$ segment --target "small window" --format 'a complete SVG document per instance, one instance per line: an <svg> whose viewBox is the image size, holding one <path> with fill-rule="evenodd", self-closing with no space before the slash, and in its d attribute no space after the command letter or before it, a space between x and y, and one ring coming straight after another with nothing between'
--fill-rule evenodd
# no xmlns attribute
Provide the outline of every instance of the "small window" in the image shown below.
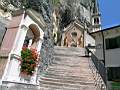
<svg viewBox="0 0 120 90"><path fill-rule="evenodd" d="M23 46L28 47L29 43L30 38L29 40L28 36L26 36L24 42Z"/></svg>
<svg viewBox="0 0 120 90"><path fill-rule="evenodd" d="M106 45L106 49L111 49L120 48L120 36L118 37L107 39L105 41Z"/></svg>
<svg viewBox="0 0 120 90"><path fill-rule="evenodd" d="M71 33L72 37L77 37L77 32L73 32Z"/></svg>
<svg viewBox="0 0 120 90"><path fill-rule="evenodd" d="M119 80L120 80L120 67L110 67L107 69L108 75L108 81Z"/></svg>
<svg viewBox="0 0 120 90"><path fill-rule="evenodd" d="M77 44L76 43L72 43L71 46L72 47L77 47Z"/></svg>
<svg viewBox="0 0 120 90"><path fill-rule="evenodd" d="M118 45L118 48L120 48L120 36L118 37L117 37L116 41Z"/></svg>
<svg viewBox="0 0 120 90"><path fill-rule="evenodd" d="M94 18L94 24L99 24L99 18Z"/></svg>
<svg viewBox="0 0 120 90"><path fill-rule="evenodd" d="M95 8L93 8L93 15L96 11Z"/></svg>
<svg viewBox="0 0 120 90"><path fill-rule="evenodd" d="M106 45L106 49L109 49L110 48L109 39L106 39L105 41Z"/></svg>

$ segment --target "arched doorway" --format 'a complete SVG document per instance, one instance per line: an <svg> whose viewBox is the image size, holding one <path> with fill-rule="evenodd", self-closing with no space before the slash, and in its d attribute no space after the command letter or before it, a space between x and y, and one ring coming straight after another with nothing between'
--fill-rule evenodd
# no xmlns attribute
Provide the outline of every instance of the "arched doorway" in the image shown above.
<svg viewBox="0 0 120 90"><path fill-rule="evenodd" d="M11 58L9 59L10 61L8 67L6 67L6 71L3 76L3 80L5 81L16 82L21 83L25 83L27 82L31 84L36 84L37 77L36 79L37 71L37 67L36 70L33 76L31 76L30 80L27 80L23 78L21 78L20 73L20 63L21 63L19 59L20 58L20 54L22 53L20 53L23 46L29 47L29 46L33 48L36 48L37 50L41 50L37 47L40 47L40 38L39 40L40 36L40 30L37 25L33 24L31 24L27 27L24 25L22 25L19 31L18 36L16 40L15 47L12 49L15 50L13 54L11 54Z"/></svg>
<svg viewBox="0 0 120 90"><path fill-rule="evenodd" d="M32 24L30 26L29 24L29 29L28 30L24 41L23 46L35 48L37 48L39 39L40 39L40 32L38 27L36 26L38 25Z"/></svg>

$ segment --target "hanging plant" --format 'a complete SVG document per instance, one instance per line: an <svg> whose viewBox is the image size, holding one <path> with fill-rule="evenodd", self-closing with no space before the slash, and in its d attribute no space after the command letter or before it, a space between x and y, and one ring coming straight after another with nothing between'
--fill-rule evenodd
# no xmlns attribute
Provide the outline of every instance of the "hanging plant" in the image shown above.
<svg viewBox="0 0 120 90"><path fill-rule="evenodd" d="M21 61L20 59L21 63L20 66L21 64L20 72L21 70L21 74L28 75L33 75L35 71L36 66L37 67L39 59L39 55L36 49L30 48L30 49L26 47L23 47L21 53Z"/></svg>

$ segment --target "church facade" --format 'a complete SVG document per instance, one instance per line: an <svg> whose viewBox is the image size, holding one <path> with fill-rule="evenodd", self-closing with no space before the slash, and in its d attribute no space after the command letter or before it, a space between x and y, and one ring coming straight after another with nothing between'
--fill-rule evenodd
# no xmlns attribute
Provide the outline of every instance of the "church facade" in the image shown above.
<svg viewBox="0 0 120 90"><path fill-rule="evenodd" d="M83 26L79 26L81 25L75 21L73 22L65 28L62 36L62 45L68 47L83 47L84 45L83 39L84 31L82 27Z"/></svg>

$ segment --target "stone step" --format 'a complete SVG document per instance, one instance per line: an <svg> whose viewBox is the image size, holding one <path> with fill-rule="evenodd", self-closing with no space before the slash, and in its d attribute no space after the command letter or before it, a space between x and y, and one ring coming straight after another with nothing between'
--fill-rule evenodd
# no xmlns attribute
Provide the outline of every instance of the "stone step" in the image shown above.
<svg viewBox="0 0 120 90"><path fill-rule="evenodd" d="M79 51L86 50L84 48L76 47L63 47L55 46L54 49L56 51Z"/></svg>
<svg viewBox="0 0 120 90"><path fill-rule="evenodd" d="M63 62L64 63L56 62L52 62L54 63L50 66L57 66L55 65L60 66L64 66L75 67L79 67L79 65L67 64Z"/></svg>
<svg viewBox="0 0 120 90"><path fill-rule="evenodd" d="M51 87L53 88L54 87L54 88L61 88L62 87L62 88L70 88L70 89L74 89L75 90L75 89L80 89L81 90L82 88L93 88L91 90L95 90L95 86L92 85L77 85L77 84L70 84L70 83L61 83L61 82L45 81L44 79L43 81L40 81L41 83L40 84L41 87L50 87L51 88ZM88 90L90 90L88 89ZM81 89L80 88L81 88ZM87 89L86 90L87 90Z"/></svg>
<svg viewBox="0 0 120 90"><path fill-rule="evenodd" d="M62 53L64 52L54 54L55 56L68 57L72 57L70 56L75 57L78 56L76 57L85 56L85 53L84 52L81 54L77 52L68 53L70 52L68 51L69 52L66 52Z"/></svg>
<svg viewBox="0 0 120 90"><path fill-rule="evenodd" d="M71 72L73 71L69 72L56 72L46 71L47 74L55 75L66 76L78 76L78 74ZM83 73L81 72L80 76L89 77L91 76L89 74L91 73L85 73L87 72Z"/></svg>
<svg viewBox="0 0 120 90"><path fill-rule="evenodd" d="M62 88L60 89L60 88L52 87L51 86L49 87L49 86L40 87L40 89L39 90L77 90L77 89ZM79 90L79 89L78 90Z"/></svg>
<svg viewBox="0 0 120 90"><path fill-rule="evenodd" d="M71 71L75 70L79 71L77 70L82 71L86 71L86 70L90 71L90 68L89 67L83 68L86 67L81 65L81 69L78 65L70 65L69 64L67 65L62 64L64 65L61 64L57 64L57 67L56 65L52 65L50 66L48 72L49 70L52 71L59 71L57 70L61 71L70 70L68 71L72 70ZM56 70L53 70L54 69ZM89 71L89 73L90 73L90 72Z"/></svg>
<svg viewBox="0 0 120 90"><path fill-rule="evenodd" d="M88 58L79 56L72 57L74 56L67 57L69 56L64 57L62 56L63 57L59 56L54 56L55 59L54 62L62 63L67 64L75 64L80 65L80 63L84 63L88 64Z"/></svg>
<svg viewBox="0 0 120 90"><path fill-rule="evenodd" d="M84 48L73 48L59 47L55 47L54 53L54 57L55 59L51 65L49 66L45 72L41 74L40 78L39 82L40 80L40 88L41 88L40 90L71 90L97 90L94 84L94 80L91 73L88 62L88 58L82 57L80 56L84 56L85 50Z"/></svg>
<svg viewBox="0 0 120 90"><path fill-rule="evenodd" d="M91 87L85 86L87 87L82 87L77 88L75 87L76 88L72 87L59 86L53 85L41 84L41 88L43 88L39 90L98 90L100 90L95 88L97 87ZM44 89L44 88L45 88L46 89Z"/></svg>
<svg viewBox="0 0 120 90"><path fill-rule="evenodd" d="M69 73L70 71L70 73L73 72L74 69L73 68L72 66L69 67L72 67L70 70L65 68L64 69L56 68L57 69L53 68L47 68L49 69L45 72L49 72L47 71L52 72L66 72L67 69ZM82 69L82 71L85 71L87 69ZM75 67L74 68L77 68L75 69L79 70L79 68ZM68 66L69 66L69 65L68 64Z"/></svg>
<svg viewBox="0 0 120 90"><path fill-rule="evenodd" d="M63 90L63 88L60 89L60 88L57 87L54 87L54 86L49 86L49 85L41 85L40 89L39 90ZM73 90L73 89L68 89L68 88L65 88L64 90ZM74 90L75 90L75 89Z"/></svg>
<svg viewBox="0 0 120 90"><path fill-rule="evenodd" d="M43 78L42 76L40 81L45 81L43 80L48 81L57 82L64 83L68 84L66 83L70 84L83 85L94 85L94 82L88 81L84 82L86 81L80 80L76 80L78 81L71 79L67 79L61 78L57 79L59 78L55 79L57 78L44 77Z"/></svg>
<svg viewBox="0 0 120 90"><path fill-rule="evenodd" d="M64 76L56 74L53 74L47 73L42 76L40 77L43 78L41 77L45 78L43 77L48 78L58 79L65 80L69 80L79 82L80 81L89 82L93 81L93 78L91 77L81 76L77 77L79 76Z"/></svg>
<svg viewBox="0 0 120 90"><path fill-rule="evenodd" d="M55 47L55 51L54 49L55 55L60 56L64 56L64 55L68 56L75 55L84 56L85 54L85 49L83 48L79 48L67 47L69 48L61 47Z"/></svg>
<svg viewBox="0 0 120 90"><path fill-rule="evenodd" d="M50 85L46 84L40 84L41 87L40 90L83 90L79 88L74 88L61 86ZM91 88L91 90L92 90L92 89Z"/></svg>

